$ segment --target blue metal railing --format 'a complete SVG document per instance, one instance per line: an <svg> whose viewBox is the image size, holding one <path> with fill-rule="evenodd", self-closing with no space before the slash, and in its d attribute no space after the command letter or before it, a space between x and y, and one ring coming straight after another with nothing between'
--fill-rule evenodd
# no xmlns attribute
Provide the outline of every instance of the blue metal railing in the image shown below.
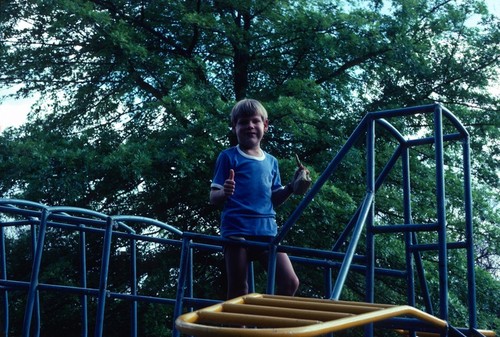
<svg viewBox="0 0 500 337"><path fill-rule="evenodd" d="M267 293L274 293L276 258L278 252L288 252L292 262L324 269L325 297L335 300L340 298L348 274L353 271L365 274L366 301L375 301L375 276L381 275L406 279L408 304L416 306L416 289L420 289L426 312L435 314L420 252L432 250L437 251L439 263L439 317L448 321L448 276L447 253L448 249L465 249L467 258L467 277L469 297L469 324L471 332L477 325L475 288L469 136L462 123L449 111L437 104L367 113L337 154L330 162L311 188L285 222L272 243L246 241L242 244L266 247L269 251ZM164 304L172 307L174 319L184 311L218 302L222 300L198 297L193 292L193 255L196 251L220 253L226 240L220 237L181 231L157 220L135 216L113 216L74 207L51 207L24 200L0 199L0 215L4 215L5 221L0 218L0 288L2 312L2 332L5 337L9 335L9 291L25 291L27 299L23 325L23 336L39 336L41 327L39 293L45 291L78 294L80 299L82 337L89 334L89 296L97 299L94 336L103 336L107 300L129 300L131 308L131 336L138 335L138 303L143 302ZM287 246L282 244L285 237L292 230L304 211L338 169L340 164L364 135L366 145L365 176L366 192L358 208L329 250ZM137 244L142 241L175 247L179 253L179 276L174 298L140 295L137 274ZM47 284L39 281L47 228L56 228L79 233L80 285ZM424 145L434 146L436 187L436 223L413 224L410 172L410 160L412 149ZM465 242L448 242L446 227L444 142L462 141L464 180ZM6 227L29 226L32 233L32 268L29 280L8 280L5 243ZM403 224L376 224L374 206L379 188L383 185L398 161L401 161L402 183ZM127 292L108 289L108 279L112 241L118 239L128 240L130 259L130 287ZM401 270L376 266L375 242L378 234L403 233L405 246L405 269ZM391 123L390 119L414 116L421 114L432 120L433 136L408 139ZM87 281L87 236L90 232L102 237L101 265L99 271L99 286L91 289ZM387 132L397 144L392 155L377 175L375 145L378 127ZM150 226L167 233L167 237L144 235L137 232L132 225ZM418 243L418 234L422 232L434 232L438 238L436 243ZM361 233L366 233L366 244L362 253L360 246ZM252 269L250 271L250 289L254 290ZM447 129L453 129L453 133L444 133L445 125ZM335 280L331 279L333 270L337 270ZM367 334L372 336L373 330L368 326ZM173 336L180 335L174 328Z"/></svg>

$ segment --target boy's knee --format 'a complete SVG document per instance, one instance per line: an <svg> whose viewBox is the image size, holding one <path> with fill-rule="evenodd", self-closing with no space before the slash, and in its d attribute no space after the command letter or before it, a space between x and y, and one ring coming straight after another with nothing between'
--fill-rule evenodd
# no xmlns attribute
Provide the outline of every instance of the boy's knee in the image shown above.
<svg viewBox="0 0 500 337"><path fill-rule="evenodd" d="M297 276L296 276L292 278L290 286L291 296L295 295L295 294L299 287L300 283L300 281Z"/></svg>
<svg viewBox="0 0 500 337"><path fill-rule="evenodd" d="M295 274L294 276L281 283L279 287L278 288L278 294L281 295L290 296L294 296L300 284L300 282L297 276Z"/></svg>

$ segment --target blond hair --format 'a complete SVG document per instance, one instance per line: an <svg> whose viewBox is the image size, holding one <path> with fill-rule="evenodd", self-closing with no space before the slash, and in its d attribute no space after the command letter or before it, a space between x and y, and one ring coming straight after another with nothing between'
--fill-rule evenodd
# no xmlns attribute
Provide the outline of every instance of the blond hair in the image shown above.
<svg viewBox="0 0 500 337"><path fill-rule="evenodd" d="M264 121L268 119L268 115L267 111L262 104L258 101L254 99L244 99L237 102L233 108L230 115L231 119L231 124L233 127L237 123L240 118L245 117L250 117L256 115L260 115Z"/></svg>

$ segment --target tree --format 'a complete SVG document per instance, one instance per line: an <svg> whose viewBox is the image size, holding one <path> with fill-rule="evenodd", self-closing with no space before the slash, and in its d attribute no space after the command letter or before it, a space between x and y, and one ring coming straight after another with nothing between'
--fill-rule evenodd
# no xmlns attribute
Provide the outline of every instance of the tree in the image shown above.
<svg viewBox="0 0 500 337"><path fill-rule="evenodd" d="M217 153L234 141L228 126L228 112L236 100L249 96L261 100L270 112L271 128L265 139L265 148L279 158L283 177L292 177L294 152L311 168L314 177L321 172L366 112L438 101L451 109L471 129L476 193L481 196L474 206L480 233L493 244L481 248L480 265L491 266L491 258L499 255L498 243L498 151L499 100L487 88L498 80L500 28L498 18L490 15L481 0L455 1L396 0L389 5L381 1L362 1L347 4L340 1L249 1L37 0L23 1L11 0L0 3L0 85L22 84L17 97L40 93L42 98L31 113L29 123L18 129L5 131L0 137L0 190L3 196L18 197L47 203L80 206L111 213L127 212L157 218L185 230L217 233L219 212L208 205L208 187ZM354 159L336 176L301 218L301 226L287 236L288 243L329 249L330 244L321 233L337 236L358 204L364 188L354 183L364 173ZM404 120L399 126L406 131L425 130L426 120ZM286 218L298 201L294 200L279 210L280 221ZM380 209L383 219L395 219L382 202ZM421 176L415 184L426 187L429 177ZM314 294L315 282L311 281L311 287L304 291ZM399 253L387 251L388 260ZM424 204L428 195L422 194L419 200ZM389 153L390 144L380 150Z"/></svg>

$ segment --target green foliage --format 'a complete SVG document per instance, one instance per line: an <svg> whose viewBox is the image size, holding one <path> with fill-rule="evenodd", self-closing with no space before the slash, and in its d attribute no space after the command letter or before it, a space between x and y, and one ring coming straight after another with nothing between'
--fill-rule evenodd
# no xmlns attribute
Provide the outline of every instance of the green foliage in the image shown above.
<svg viewBox="0 0 500 337"><path fill-rule="evenodd" d="M209 185L217 153L234 142L227 117L235 101L247 96L261 100L270 113L270 128L262 146L279 159L282 178L286 181L292 177L296 152L317 179L367 111L441 102L466 125L471 136L474 218L478 272L478 302L481 327L498 329L498 298L486 295L489 289L498 289L499 224L498 201L499 119L500 101L490 89L499 82L500 20L488 13L482 0L454 1L399 0L388 3L381 1L258 1L8 0L0 2L0 87L20 86L14 97L22 98L40 94L26 125L0 133L0 195L56 205L78 206L112 214L125 213L157 218L183 230L218 234L219 211L208 204ZM359 141L286 237L286 244L326 249L330 249L350 219L365 193L364 142ZM413 219L416 224L436 222L433 148L429 146L414 150L410 159ZM446 149L449 226L451 239L463 239L463 198L461 150L453 145ZM402 224L400 162L376 195L376 217L378 224ZM157 273L175 263L169 251L144 251L141 269L147 291L169 294L162 286L173 283L176 275ZM201 257L194 291L224 299L224 274L219 254ZM379 267L402 266L402 237L384 235L377 243ZM172 313L155 305L143 312L144 336L169 334L159 322ZM298 267L304 296L323 296L322 271ZM404 135L427 135L430 121L420 116L391 121ZM396 147L388 134L378 130L376 169L379 173ZM404 284L383 278L377 288L377 300L404 299ZM350 275L343 298L363 300L364 287L360 274ZM54 262L44 278L71 277L72 259ZM452 288L453 313L462 324L464 306L463 289L459 281ZM294 197L278 210L279 223L283 224L300 200ZM436 281L437 269L435 256L423 254L431 283ZM72 237L49 237L56 252L69 248ZM23 257L25 238L21 234L11 244L12 253ZM123 288L125 283L118 269L110 276L115 286ZM456 257L455 273L462 274L465 262ZM24 264L14 265L20 275L30 275ZM422 235L418 239L425 244L435 241L435 237ZM121 304L116 304L116 311L127 311ZM48 254L48 264L56 256ZM71 306L61 301L58 306Z"/></svg>

